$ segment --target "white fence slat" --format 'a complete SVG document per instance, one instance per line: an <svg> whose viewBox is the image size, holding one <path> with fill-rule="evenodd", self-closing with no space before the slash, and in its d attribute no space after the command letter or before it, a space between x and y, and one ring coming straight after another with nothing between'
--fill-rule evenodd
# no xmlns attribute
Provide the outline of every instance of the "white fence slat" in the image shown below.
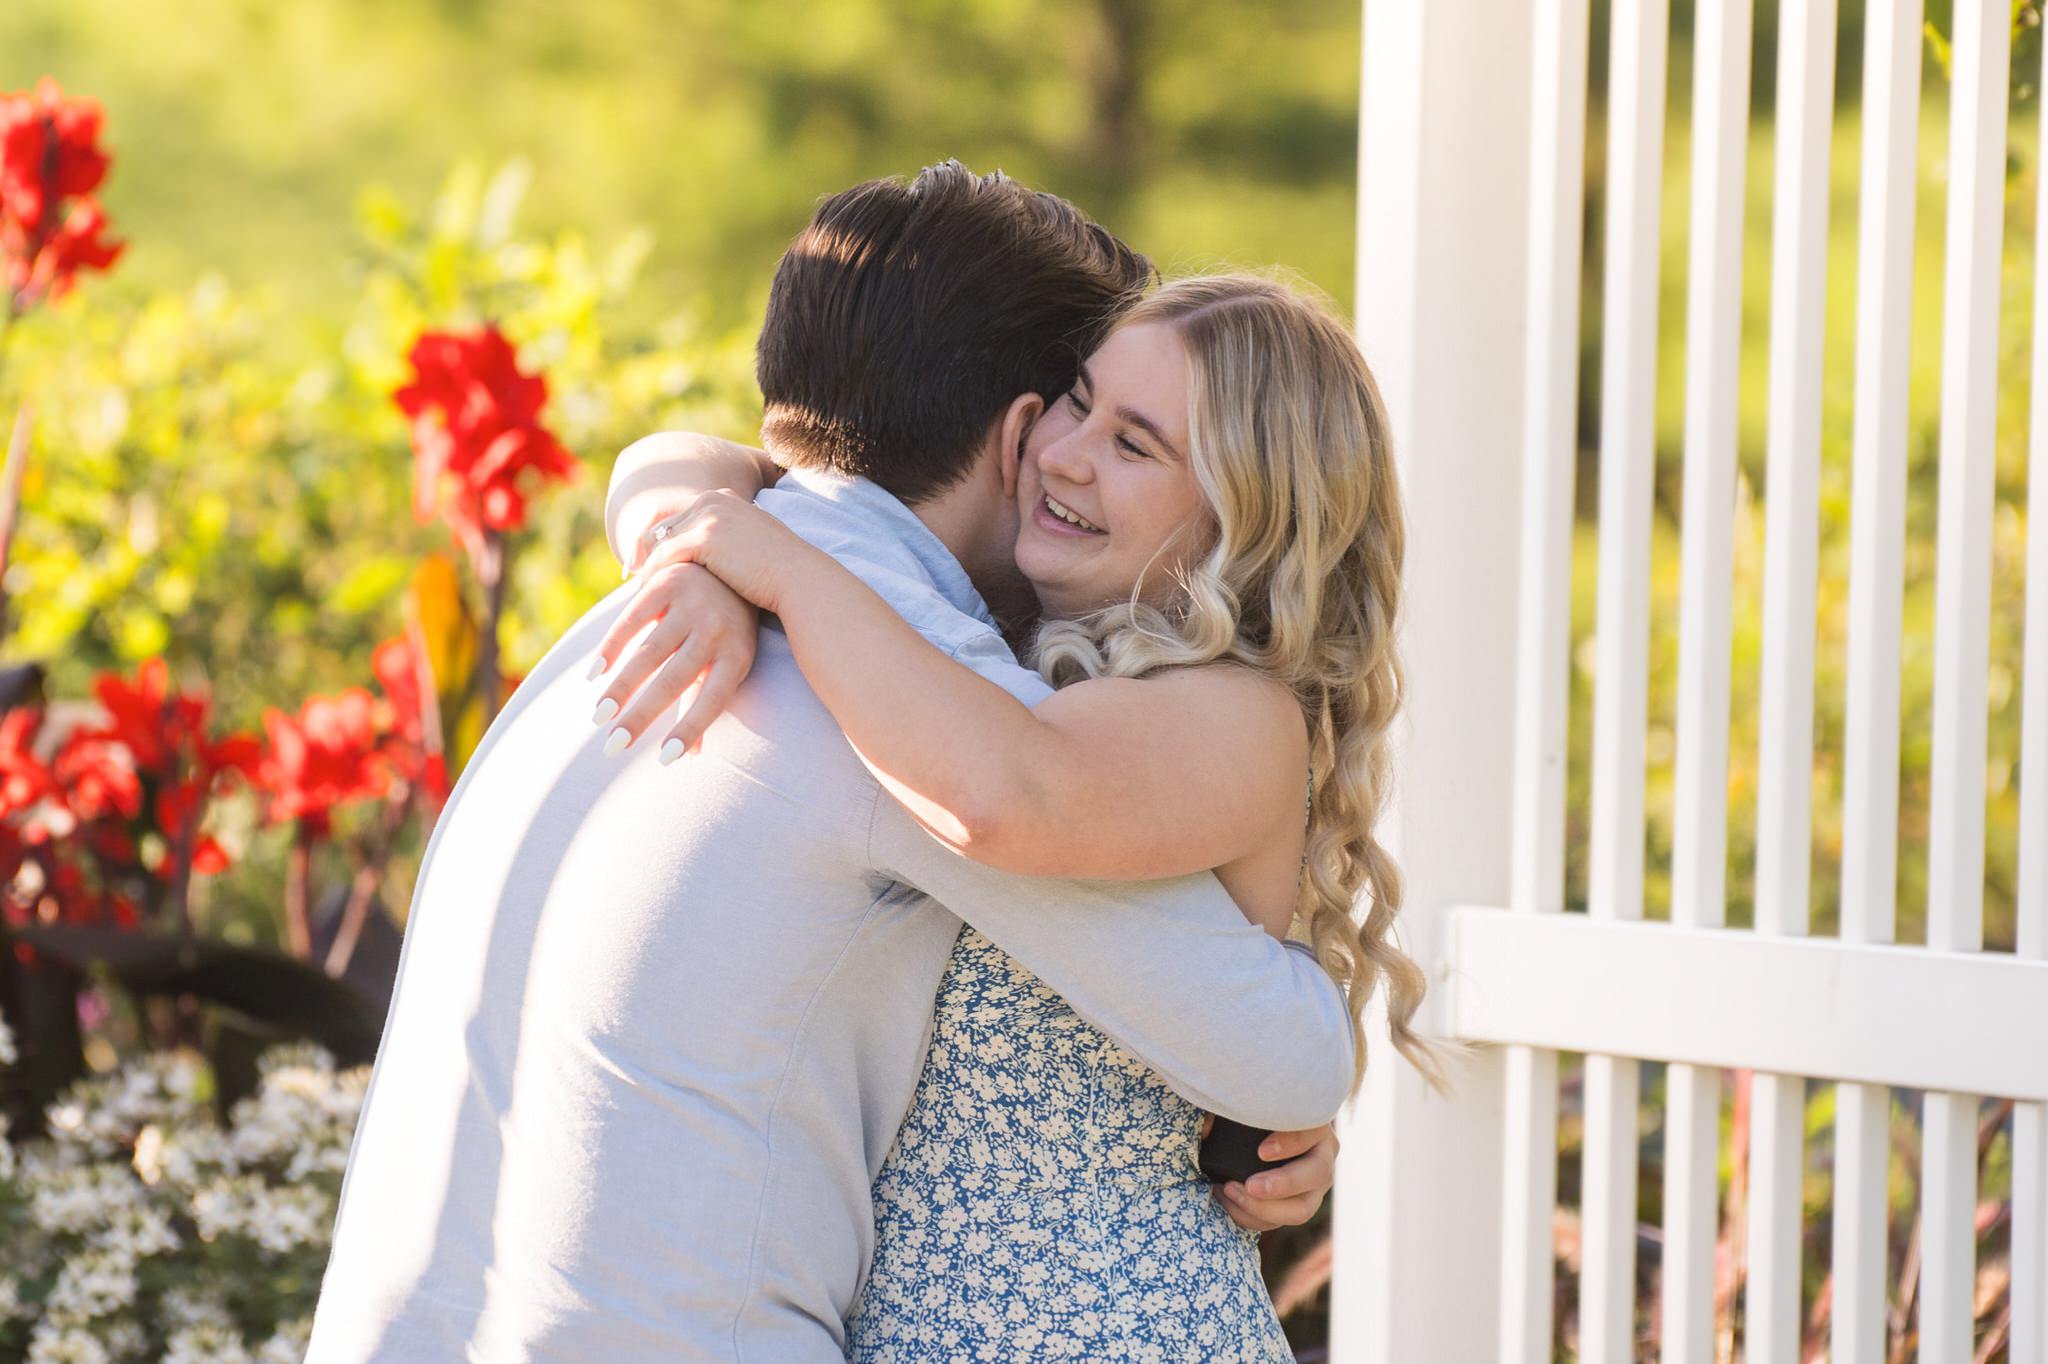
<svg viewBox="0 0 2048 1364"><path fill-rule="evenodd" d="M1642 906L1649 602L1660 214L1669 0L1618 0L1613 9L1610 54L1607 241L1603 346L1597 647L1593 750L1590 913L1598 918L1640 918ZM1635 1062L1592 1054L1586 1060L1580 1352L1585 1364L1627 1364L1634 1356L1634 1288L1639 1078Z"/></svg>
<svg viewBox="0 0 2048 1364"><path fill-rule="evenodd" d="M1512 902L1519 908L1549 911L1563 909L1574 473L1577 443L1577 391L1587 54L1589 35L1588 0L1544 0L1538 16L1531 144L1529 310L1525 364L1520 596L1518 603L1516 748Z"/></svg>
<svg viewBox="0 0 2048 1364"><path fill-rule="evenodd" d="M1923 19L1922 0L1872 0L1866 9L1860 188L1843 831L1841 938L1852 943L1886 943L1894 938L1900 724L1900 672L1906 492L1906 431ZM1887 1088L1846 1083L1837 1090L1830 1344L1833 1359L1881 1359L1886 1347L1888 1134L1892 1096Z"/></svg>
<svg viewBox="0 0 2048 1364"><path fill-rule="evenodd" d="M1976 950L1982 942L1988 655L1999 295L2010 34L2001 5L1995 17L1979 5L1963 4L1955 11L1942 359L1932 778L1929 845L1928 946L1945 950Z"/></svg>
<svg viewBox="0 0 2048 1364"><path fill-rule="evenodd" d="M1937 555L1934 718L1929 849L1928 944L1934 950L1973 951L1981 947L1989 616L1998 322L2010 36L2006 6L1956 5L1952 63ZM1921 1359L1931 1364L1965 1363L1973 1356L1977 1103L1966 1095L1930 1092L1923 1107Z"/></svg>
<svg viewBox="0 0 2048 1364"><path fill-rule="evenodd" d="M2011 1359L2048 1359L2048 1246L2044 1228L2048 1228L2048 1104L2018 1104L2014 1110L2013 1203L2011 1259Z"/></svg>
<svg viewBox="0 0 2048 1364"><path fill-rule="evenodd" d="M1640 1076L1638 1062L1598 1053L1585 1056L1583 1085L1584 1129L1582 1152L1582 1270L1580 1304L1580 1359L1625 1364L1634 1359L1634 1277Z"/></svg>
<svg viewBox="0 0 2048 1364"><path fill-rule="evenodd" d="M1750 1151L1744 1304L1744 1358L1763 1364L1798 1364L1801 1327L1800 1280L1800 1228L1805 1082L1799 1076L1759 1072L1753 1076L1750 1105Z"/></svg>
<svg viewBox="0 0 2048 1364"><path fill-rule="evenodd" d="M1837 1087L1829 1340L1831 1359L1884 1359L1888 1336L1888 1182L1891 1147L1889 1137L1892 1096L1889 1086L1844 1081Z"/></svg>
<svg viewBox="0 0 2048 1364"><path fill-rule="evenodd" d="M1825 299L1827 206L1834 18L1833 0L1813 0L1781 14L1773 232L1760 721L1758 773L1755 923L1760 934L1800 934L1807 930L1810 888L1813 689L1818 532L1821 352Z"/></svg>
<svg viewBox="0 0 2048 1364"><path fill-rule="evenodd" d="M1760 935L1804 935L1809 921L1815 636L1820 465L1820 412L1836 7L1833 0L1812 0L1781 11L1778 41L1767 450L1755 924ZM1801 1354L1800 1237L1804 1081L1796 1076L1759 1073L1752 1086L1744 1337L1746 1358L1757 1364L1797 1364Z"/></svg>
<svg viewBox="0 0 2048 1364"><path fill-rule="evenodd" d="M2022 711L2020 829L2048 830L2048 176L2037 174L2032 396ZM2013 1131L2013 1199L2011 1233L2011 1359L2048 1361L2048 1106L2024 1103L2015 1109ZM2017 953L2021 958L2048 959L2048 836L2020 839L2017 893ZM2048 101L2042 101L2040 149L2048 149ZM2048 79L2048 45L2044 45L2042 76Z"/></svg>
<svg viewBox="0 0 2048 1364"><path fill-rule="evenodd" d="M1448 1015L1457 1035L1476 1041L1496 1041L1910 1088L1939 1088L2037 1101L2048 1100L2048 1047L1983 1045L1984 1037L2048 1037L2048 963L2001 953L1948 953L1910 946L1850 944L1822 938L1771 938L1739 931L1599 920L1583 915L1525 915L1490 906L1458 906L1450 914ZM1742 981L1741 994L1730 997L1729 981Z"/></svg>
<svg viewBox="0 0 2048 1364"><path fill-rule="evenodd" d="M1563 909L1573 491L1577 440L1577 348L1584 185L1584 138L1590 17L1588 0L1541 0L1533 19L1530 157L1530 226L1524 427L1511 903L1520 912L1557 912ZM1546 1364L1551 1357L1558 1058L1551 1052L1511 1046L1504 1058L1500 1364Z"/></svg>
<svg viewBox="0 0 2048 1364"><path fill-rule="evenodd" d="M1707 0L1699 11L1694 79L1692 224L1688 290L1687 377L1671 921L1699 927L1725 920L1733 501L1736 478L1737 398L1748 95L1749 0Z"/></svg>
<svg viewBox="0 0 2048 1364"><path fill-rule="evenodd" d="M1751 0L1707 0L1696 12L1686 410L1672 921L1693 926L1718 925L1725 920L1733 501L1735 487L1744 215L1752 14ZM1669 1364L1711 1364L1713 1357L1720 1072L1674 1063L1667 1071L1661 1357Z"/></svg>
<svg viewBox="0 0 2048 1364"><path fill-rule="evenodd" d="M1921 1173L1919 1359L1927 1364L1970 1364L1973 1358L1975 1263L1976 1145L1978 1102L1974 1097L1932 1090L1924 1096Z"/></svg>
<svg viewBox="0 0 2048 1364"><path fill-rule="evenodd" d="M1674 1063L1667 1067L1664 1130L1666 1172L1662 1264L1661 1359L1674 1364L1714 1364L1714 1278L1717 1231L1721 1080L1719 1069Z"/></svg>
<svg viewBox="0 0 2048 1364"><path fill-rule="evenodd" d="M1906 436L1923 8L1921 0L1873 0L1866 17L1857 293L1843 835L1841 937L1852 942L1890 942L1894 937L1900 718L1900 669L1906 493Z"/></svg>
<svg viewBox="0 0 2048 1364"><path fill-rule="evenodd" d="M1504 1056L1504 1110L1506 1122L1502 1195L1501 1303L1499 1353L1500 1364L1543 1364L1552 1358L1554 1271L1554 1212L1556 1204L1556 1130L1558 1099L1558 1059L1555 1051L1511 1045Z"/></svg>

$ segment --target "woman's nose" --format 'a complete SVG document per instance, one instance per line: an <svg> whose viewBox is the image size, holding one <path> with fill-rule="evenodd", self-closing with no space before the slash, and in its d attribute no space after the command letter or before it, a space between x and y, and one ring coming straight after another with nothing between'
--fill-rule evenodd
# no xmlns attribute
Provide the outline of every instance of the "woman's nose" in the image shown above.
<svg viewBox="0 0 2048 1364"><path fill-rule="evenodd" d="M1080 484L1092 481L1092 465L1080 436L1082 431L1077 429L1048 444L1040 453L1039 459L1042 472L1049 473L1070 484Z"/></svg>

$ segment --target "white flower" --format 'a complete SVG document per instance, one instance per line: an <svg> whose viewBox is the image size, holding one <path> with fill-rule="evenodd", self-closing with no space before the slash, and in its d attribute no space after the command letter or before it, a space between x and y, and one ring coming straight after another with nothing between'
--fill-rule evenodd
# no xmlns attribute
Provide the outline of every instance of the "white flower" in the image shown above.
<svg viewBox="0 0 2048 1364"><path fill-rule="evenodd" d="M13 1035L3 1016L0 1016L0 1065L13 1064L19 1059Z"/></svg>
<svg viewBox="0 0 2048 1364"><path fill-rule="evenodd" d="M309 1317L282 1324L255 1354L255 1364L302 1364L310 1345L312 1322Z"/></svg>
<svg viewBox="0 0 2048 1364"><path fill-rule="evenodd" d="M75 1324L61 1324L54 1320L47 1319L37 1326L31 1337L27 1359L28 1364L112 1364L113 1356L102 1341L89 1331Z"/></svg>
<svg viewBox="0 0 2048 1364"><path fill-rule="evenodd" d="M0 1324L28 1315L20 1296L19 1281L12 1275L0 1274Z"/></svg>
<svg viewBox="0 0 2048 1364"><path fill-rule="evenodd" d="M300 1246L316 1246L324 1244L331 1231L335 1209L334 1202L324 1190L312 1185L296 1185L265 1191L253 1212L254 1236L265 1250L282 1253Z"/></svg>
<svg viewBox="0 0 2048 1364"><path fill-rule="evenodd" d="M162 1314L164 1323L174 1328L209 1326L232 1331L234 1323L224 1300L219 1294L208 1289L175 1286L166 1290L162 1298Z"/></svg>
<svg viewBox="0 0 2048 1364"><path fill-rule="evenodd" d="M212 1241L222 1235L242 1233L250 1229L255 1208L264 1191L263 1181L258 1175L228 1175L215 1178L192 1196L191 1209L201 1240Z"/></svg>
<svg viewBox="0 0 2048 1364"><path fill-rule="evenodd" d="M258 1060L258 1073L267 1078L278 1072L286 1070L302 1070L332 1075L335 1065L334 1056L326 1049L310 1042L283 1044L269 1048Z"/></svg>
<svg viewBox="0 0 2048 1364"><path fill-rule="evenodd" d="M130 1359L140 1357L147 1348L147 1336L140 1323L126 1318L109 1323L99 1323L98 1328L103 1342L111 1354L118 1359Z"/></svg>
<svg viewBox="0 0 2048 1364"><path fill-rule="evenodd" d="M45 1308L52 1318L88 1319L109 1314L133 1303L137 1290L134 1258L110 1251L89 1249L72 1258L61 1269L45 1303Z"/></svg>
<svg viewBox="0 0 2048 1364"><path fill-rule="evenodd" d="M233 1172L238 1168L230 1138L218 1127L208 1121L185 1126L165 1136L154 1152L153 1168L170 1187L189 1192L199 1187L219 1172Z"/></svg>
<svg viewBox="0 0 2048 1364"><path fill-rule="evenodd" d="M74 1145L105 1158L127 1149L142 1129L153 1123L167 1127L197 1117L197 1099L204 1086L203 1062L191 1052L154 1054L129 1063L113 1075L84 1079L72 1085L47 1111L50 1133L58 1142Z"/></svg>
<svg viewBox="0 0 2048 1364"><path fill-rule="evenodd" d="M84 1233L113 1222L122 1213L139 1205L143 1193L128 1171L118 1166L80 1165L54 1168L36 1161L26 1171L31 1197L31 1216L42 1230L60 1233Z"/></svg>
<svg viewBox="0 0 2048 1364"><path fill-rule="evenodd" d="M168 1210L153 1204L138 1204L121 1209L104 1225L89 1234L88 1244L132 1260L175 1252L182 1244L173 1228Z"/></svg>
<svg viewBox="0 0 2048 1364"><path fill-rule="evenodd" d="M251 1364L250 1356L244 1343L234 1330L211 1325L181 1327L170 1336L161 1364Z"/></svg>
<svg viewBox="0 0 2048 1364"><path fill-rule="evenodd" d="M273 1048L259 1064L264 1077L257 1093L237 1103L231 1115L233 1151L243 1166L272 1161L288 1161L285 1177L294 1181L316 1171L338 1173L345 1166L347 1147L359 1113L368 1078L363 1069L336 1076L331 1056L315 1046Z"/></svg>

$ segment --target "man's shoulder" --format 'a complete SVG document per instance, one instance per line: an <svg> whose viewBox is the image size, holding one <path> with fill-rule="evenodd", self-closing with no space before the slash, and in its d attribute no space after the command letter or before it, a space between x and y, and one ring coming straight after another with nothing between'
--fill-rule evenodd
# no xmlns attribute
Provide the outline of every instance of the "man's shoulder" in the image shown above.
<svg viewBox="0 0 2048 1364"><path fill-rule="evenodd" d="M860 506L825 502L797 489L777 487L761 492L757 503L859 578L936 647L978 671L1019 667L1016 656L996 626L952 601L910 547L893 536L887 526L865 514Z"/></svg>

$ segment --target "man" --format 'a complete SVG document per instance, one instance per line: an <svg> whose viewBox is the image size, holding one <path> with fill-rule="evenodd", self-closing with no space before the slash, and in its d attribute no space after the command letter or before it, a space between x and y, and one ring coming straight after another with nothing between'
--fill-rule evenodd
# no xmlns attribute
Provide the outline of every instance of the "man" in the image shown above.
<svg viewBox="0 0 2048 1364"><path fill-rule="evenodd" d="M390 1017L351 1157L309 1360L840 1360L845 1322L873 1247L869 1188L915 1089L939 978L964 918L1199 1105L1259 1127L1308 1129L1332 1116L1351 1083L1350 1023L1341 996L1314 961L1250 926L1210 875L1131 886L1008 877L955 856L926 835L861 766L771 629L752 672L688 762L663 766L647 745L614 759L589 724L586 665L629 592L623 587L577 622L528 678L481 743L435 830L420 873ZM1010 654L984 601L1014 599L1014 504L1002 489L1024 394L1057 395L1121 298L1150 266L1062 201L946 163L907 185L875 181L826 200L778 269L758 353L769 449L795 469L763 505L860 574L931 640L1029 701L1048 690Z"/></svg>

